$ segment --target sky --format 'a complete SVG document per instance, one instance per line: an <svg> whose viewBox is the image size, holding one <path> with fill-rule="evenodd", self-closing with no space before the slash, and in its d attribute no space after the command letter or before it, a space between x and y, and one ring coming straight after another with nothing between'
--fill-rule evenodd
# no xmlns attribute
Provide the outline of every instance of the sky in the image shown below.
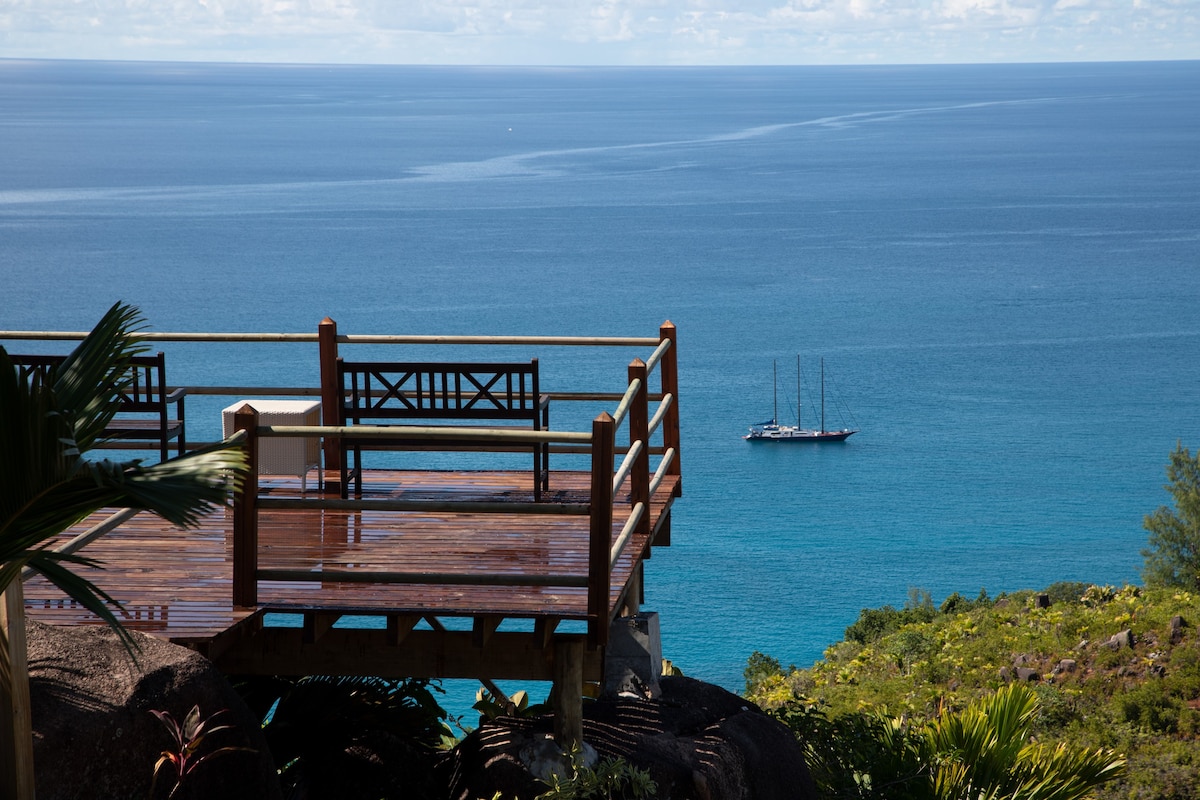
<svg viewBox="0 0 1200 800"><path fill-rule="evenodd" d="M1161 60L1200 58L1200 0L0 0L0 58L75 58L111 60L496 65L750 65Z"/></svg>

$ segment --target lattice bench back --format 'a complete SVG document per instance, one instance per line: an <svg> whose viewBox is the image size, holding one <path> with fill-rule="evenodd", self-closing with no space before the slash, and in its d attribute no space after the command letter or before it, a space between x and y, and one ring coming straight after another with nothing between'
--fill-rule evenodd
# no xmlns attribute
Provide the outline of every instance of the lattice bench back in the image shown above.
<svg viewBox="0 0 1200 800"><path fill-rule="evenodd" d="M439 423L450 420L509 421L524 423L534 430L549 429L549 397L540 392L537 360L513 363L489 362L352 362L338 359L338 378L342 394L339 422L346 425L383 424L405 421L428 421ZM343 445L343 496L348 492L345 451L354 451L356 494L361 492L361 452L363 448L414 449L416 443L394 440L354 440ZM535 499L540 499L541 493L548 485L548 444L533 445ZM442 444L449 447L463 442L447 441Z"/></svg>

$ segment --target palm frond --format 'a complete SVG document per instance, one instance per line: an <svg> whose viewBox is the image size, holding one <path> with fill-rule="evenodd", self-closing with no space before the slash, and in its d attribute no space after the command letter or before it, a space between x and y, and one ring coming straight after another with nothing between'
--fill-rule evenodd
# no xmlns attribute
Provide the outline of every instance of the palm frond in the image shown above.
<svg viewBox="0 0 1200 800"><path fill-rule="evenodd" d="M4 349L0 347L0 452L5 456L0 461L0 519L10 519L42 487L68 473L79 454L68 419L56 407L53 394L35 372L28 383L19 379L15 368Z"/></svg>
<svg viewBox="0 0 1200 800"><path fill-rule="evenodd" d="M138 463L124 464L107 460L92 462L79 459L74 472L54 483L45 486L10 515L0 520L0 562L6 561L17 553L33 549L101 508L130 508L150 511L181 527L194 527L206 512L227 503L231 492L239 486L246 469L246 458L243 449L226 447L222 443L166 462L144 467Z"/></svg>
<svg viewBox="0 0 1200 800"><path fill-rule="evenodd" d="M97 561L74 554L60 553L44 549L30 552L24 562L25 566L42 575L72 599L77 602L112 628L130 655L136 659L136 651L140 649L136 641L111 609L122 609L121 604L93 583L62 565L66 563L96 568L100 566ZM12 564L5 564L5 571L11 568Z"/></svg>
<svg viewBox="0 0 1200 800"><path fill-rule="evenodd" d="M147 467L139 461L88 460L83 455L96 442L119 407L129 359L144 350L137 333L145 324L136 308L117 302L65 360L43 374L35 370L23 381L4 349L0 348L0 472L0 590L16 579L26 567L38 572L115 629L132 652L132 640L111 609L120 607L112 597L71 570L70 566L99 566L90 559L55 552L48 547L53 538L93 513L105 507L146 509L181 527L195 526L205 512L228 502L230 492L238 488L247 468L244 450L228 441Z"/></svg>
<svg viewBox="0 0 1200 800"><path fill-rule="evenodd" d="M52 373L52 389L58 409L69 415L74 436L81 450L87 450L99 439L119 408L119 396L126 388L129 380L127 366L130 358L147 350L137 335L146 325L139 311L134 307L119 302L114 304L92 330Z"/></svg>

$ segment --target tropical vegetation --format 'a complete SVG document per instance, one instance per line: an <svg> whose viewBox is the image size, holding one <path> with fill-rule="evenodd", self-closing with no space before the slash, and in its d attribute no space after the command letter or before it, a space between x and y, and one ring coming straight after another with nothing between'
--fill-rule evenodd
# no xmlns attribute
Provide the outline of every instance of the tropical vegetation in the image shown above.
<svg viewBox="0 0 1200 800"><path fill-rule="evenodd" d="M440 707L436 696L443 691L436 681L415 678L396 680L371 677L335 676L286 677L246 676L233 682L252 712L263 720L263 730L286 797L398 797L420 798L437 796L435 767L443 750L453 739L446 712Z"/></svg>
<svg viewBox="0 0 1200 800"><path fill-rule="evenodd" d="M4 347L0 350L0 532L0 792L3 796L32 797L32 745L28 708L28 676L25 670L23 606L20 587L25 572L38 573L114 628L133 657L137 644L119 623L114 598L76 571L81 567L101 566L91 558L52 547L55 537L96 511L109 507L148 510L179 526L192 526L207 510L225 503L247 466L242 449L222 444L149 466L137 460L90 459L89 451L104 439L104 431L119 410L130 358L145 350L138 334L145 324L136 308L117 302L63 362L43 370L17 370Z"/></svg>
<svg viewBox="0 0 1200 800"><path fill-rule="evenodd" d="M1187 448L1178 443L1171 455L1167 468L1168 484L1164 487L1173 497L1175 508L1161 507L1145 518L1144 526L1149 533L1148 548L1142 551L1144 559L1143 578L1147 585L1173 586L1200 592L1200 450L1194 458Z"/></svg>
<svg viewBox="0 0 1200 800"><path fill-rule="evenodd" d="M105 429L119 410L129 358L147 350L138 335L145 323L136 308L117 302L60 365L21 376L0 346L0 470L0 592L18 579L26 568L42 575L130 641L112 610L116 605L110 596L72 569L97 564L85 556L60 552L48 546L54 537L102 507L147 509L178 526L192 527L207 510L226 502L237 478L246 469L243 450L219 445L149 466L138 459L123 461L89 458L89 451L103 439Z"/></svg>
<svg viewBox="0 0 1200 800"><path fill-rule="evenodd" d="M1195 800L1200 797L1200 649L1195 624L1200 618L1200 594L1172 588L1113 587L1061 582L1042 592L1023 591L991 599L984 593L972 601L955 594L936 607L927 592L912 592L904 608L865 609L840 642L830 647L811 669L786 668L762 653L752 655L746 669L746 696L790 726L806 747L813 772L826 796L862 798L986 798L1091 797L1130 800ZM972 771L987 762L986 781Z"/></svg>

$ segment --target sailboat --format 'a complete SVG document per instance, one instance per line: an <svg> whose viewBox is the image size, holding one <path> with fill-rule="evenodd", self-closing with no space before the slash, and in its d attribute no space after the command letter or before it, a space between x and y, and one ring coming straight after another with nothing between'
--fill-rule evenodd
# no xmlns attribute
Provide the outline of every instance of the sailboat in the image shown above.
<svg viewBox="0 0 1200 800"><path fill-rule="evenodd" d="M748 441L817 442L842 442L859 430L846 428L834 432L825 429L825 386L823 357L821 361L821 425L817 430L802 428L800 417L800 359L797 355L797 422L795 426L778 424L778 415L777 398L778 394L777 361L774 365L775 373L775 414L771 420L750 425L748 433L742 438Z"/></svg>

